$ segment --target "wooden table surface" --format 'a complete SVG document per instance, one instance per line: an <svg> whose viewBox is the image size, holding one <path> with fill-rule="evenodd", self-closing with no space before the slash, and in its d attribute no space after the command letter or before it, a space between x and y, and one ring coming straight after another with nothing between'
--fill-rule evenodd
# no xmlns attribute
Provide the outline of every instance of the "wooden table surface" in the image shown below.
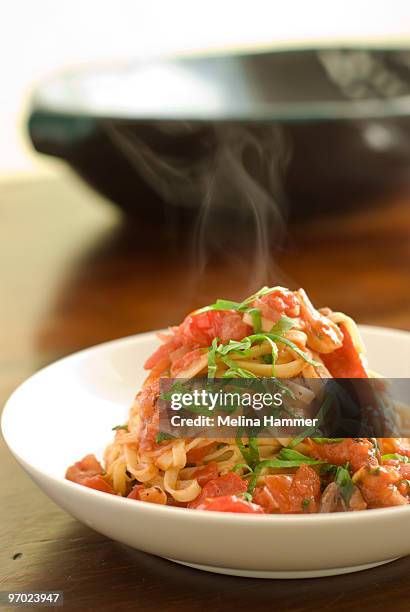
<svg viewBox="0 0 410 612"><path fill-rule="evenodd" d="M115 209L102 201L72 177L56 180L0 184L0 276L1 282L0 403L4 402L15 387L37 369L68 353L102 341L175 323L190 309L216 297L240 297L259 279L249 279L249 256L244 252L227 260L217 254L198 275L194 273L198 262L183 236L176 239L172 222L158 237L152 228L142 224L135 230L126 227ZM185 568L120 545L83 526L54 505L19 468L2 442L0 454L0 590L64 590L66 610L248 610L276 609L281 611L330 610L410 610L410 557L376 569L339 577L294 581L268 581L219 576ZM409 192L346 215L291 227L285 245L276 253L269 280L305 287L316 304L333 306L354 316L359 322L410 329L410 246Z"/></svg>

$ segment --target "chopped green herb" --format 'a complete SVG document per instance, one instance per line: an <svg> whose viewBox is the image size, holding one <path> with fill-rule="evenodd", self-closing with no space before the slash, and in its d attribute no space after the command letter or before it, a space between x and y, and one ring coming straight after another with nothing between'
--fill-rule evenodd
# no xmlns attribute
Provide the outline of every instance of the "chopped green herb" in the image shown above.
<svg viewBox="0 0 410 612"><path fill-rule="evenodd" d="M252 345L255 342L265 342L265 341L269 343L271 347L272 371L272 376L274 376L274 367L278 354L278 348L276 344L272 338L268 334L261 332L263 333L254 334L248 337Z"/></svg>
<svg viewBox="0 0 410 612"><path fill-rule="evenodd" d="M351 478L348 468L348 464L345 466L339 466L337 469L335 479L336 484L339 486L340 492L347 505L349 504L354 489L354 485Z"/></svg>
<svg viewBox="0 0 410 612"><path fill-rule="evenodd" d="M288 461L299 462L299 465L306 464L316 463L318 461L313 458L296 451L289 448L282 448L278 455L278 459Z"/></svg>
<svg viewBox="0 0 410 612"><path fill-rule="evenodd" d="M213 310L233 310L239 312L246 312L252 315L256 309L252 306L253 302L258 298L269 294L282 287L263 287L262 289L245 299L244 301L240 302L222 299L217 299L215 303L199 309L195 311L195 314L199 314ZM287 319L286 326L293 326L293 321L291 325L290 324L291 319L287 317L282 317L282 319ZM280 332L284 331L282 327L280 327ZM287 327L286 331L291 327Z"/></svg>
<svg viewBox="0 0 410 612"><path fill-rule="evenodd" d="M208 353L208 378L212 380L215 376L217 368L216 361L216 353L218 346L218 339L214 338L212 342L212 344Z"/></svg>
<svg viewBox="0 0 410 612"><path fill-rule="evenodd" d="M248 441L248 446L251 453L252 461L252 463L258 463L260 460L259 448L258 441L256 437L250 437Z"/></svg>
<svg viewBox="0 0 410 612"><path fill-rule="evenodd" d="M241 494L241 495L246 501L251 502L252 502L252 495L250 493L246 492L242 493Z"/></svg>
<svg viewBox="0 0 410 612"><path fill-rule="evenodd" d="M225 356L232 352L234 352L247 357L246 353L251 347L251 342L250 337L246 337L241 341L230 340L227 344L224 345L222 344L216 347L216 352L218 355Z"/></svg>
<svg viewBox="0 0 410 612"><path fill-rule="evenodd" d="M241 437L242 433L242 429L239 429L238 434L236 439L236 443L240 451L246 462L246 464L252 468L254 466L260 461L258 444L256 438L249 438L248 444L248 448L244 445Z"/></svg>
<svg viewBox="0 0 410 612"><path fill-rule="evenodd" d="M217 299L215 303L196 310L194 314L202 314L202 313L214 310L239 310L240 303L233 301L221 299Z"/></svg>
<svg viewBox="0 0 410 612"><path fill-rule="evenodd" d="M252 322L254 331L254 333L258 333L262 331L262 322L261 313L259 309L257 308L251 308L253 309L249 309L248 314L250 314L252 318Z"/></svg>
<svg viewBox="0 0 410 612"><path fill-rule="evenodd" d="M314 438L312 437L311 439L318 444L334 444L339 443L343 441L343 438Z"/></svg>
<svg viewBox="0 0 410 612"><path fill-rule="evenodd" d="M282 336L275 333L269 332L267 335L273 340L275 340L280 343L284 344L292 349L292 350L309 364L318 367L323 365L317 361L312 359L294 343L288 339Z"/></svg>
<svg viewBox="0 0 410 612"><path fill-rule="evenodd" d="M271 328L270 333L279 334L281 335L285 333L294 327L295 323L295 321L291 318L284 315L282 315L278 322Z"/></svg>
<svg viewBox="0 0 410 612"><path fill-rule="evenodd" d="M226 371L225 371L222 377L225 378L257 378L255 374L243 368L238 367L234 361L232 360L233 363L235 363L235 366L229 367L230 368ZM222 360L226 363L228 361L226 360Z"/></svg>
<svg viewBox="0 0 410 612"><path fill-rule="evenodd" d="M248 464L244 463L239 463L232 467L231 471L235 473L241 469L246 469L248 474L253 473L253 470Z"/></svg>
<svg viewBox="0 0 410 612"><path fill-rule="evenodd" d="M399 454L393 453L395 454L386 454L382 456L382 461L391 460L397 460L404 463L408 463L410 461L408 457Z"/></svg>
<svg viewBox="0 0 410 612"><path fill-rule="evenodd" d="M165 440L168 440L175 439L175 436L172 435L165 432L159 432L156 437L156 443L159 443Z"/></svg>
<svg viewBox="0 0 410 612"><path fill-rule="evenodd" d="M321 407L316 416L318 423L317 425L308 428L301 434L296 438L294 438L287 448L292 448L296 446L306 438L310 436L315 433L321 433L318 430L331 405L333 399L329 394L324 401Z"/></svg>
<svg viewBox="0 0 410 612"><path fill-rule="evenodd" d="M320 467L320 475L324 476L326 475L330 475L334 474L335 476L337 469L339 467L333 464L325 464Z"/></svg>
<svg viewBox="0 0 410 612"><path fill-rule="evenodd" d="M128 425L126 424L122 425L117 425L112 428L112 432L113 431L123 430L128 431Z"/></svg>

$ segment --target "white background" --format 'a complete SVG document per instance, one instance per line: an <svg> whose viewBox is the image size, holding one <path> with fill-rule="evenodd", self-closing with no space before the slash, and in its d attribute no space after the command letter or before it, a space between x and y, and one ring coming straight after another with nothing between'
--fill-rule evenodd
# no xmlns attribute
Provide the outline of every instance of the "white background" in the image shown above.
<svg viewBox="0 0 410 612"><path fill-rule="evenodd" d="M322 46L346 42L402 45L410 42L410 0L346 0L339 2L328 0L209 0L205 2L197 0L44 0L13 0L4 4L0 16L0 179L57 175L63 167L32 153L24 131L24 122L28 104L28 96L33 84L55 71L75 64L134 56L148 56L180 52L269 47L294 47L314 43Z"/></svg>

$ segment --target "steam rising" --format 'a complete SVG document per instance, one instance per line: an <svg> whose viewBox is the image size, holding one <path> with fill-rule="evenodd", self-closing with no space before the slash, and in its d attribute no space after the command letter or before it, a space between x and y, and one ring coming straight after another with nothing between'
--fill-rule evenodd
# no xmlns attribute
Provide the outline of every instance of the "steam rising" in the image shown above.
<svg viewBox="0 0 410 612"><path fill-rule="evenodd" d="M286 203L283 188L283 178L290 156L290 147L280 126L232 124L214 124L210 127L199 124L166 122L156 125L151 134L141 137L141 130L136 130L128 124L105 124L107 132L137 173L163 201L185 210L191 209L194 220L193 229L184 238L192 241L194 277L199 280L210 262L229 265L230 270L236 271L241 279L243 292L250 292L264 284L276 282L283 277L273 265L272 250L278 248L284 236Z"/></svg>

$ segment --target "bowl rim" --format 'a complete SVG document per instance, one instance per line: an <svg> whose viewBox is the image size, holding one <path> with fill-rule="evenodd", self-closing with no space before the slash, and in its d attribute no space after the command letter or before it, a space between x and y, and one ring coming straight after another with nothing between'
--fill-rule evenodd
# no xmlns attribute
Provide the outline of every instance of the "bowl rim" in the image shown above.
<svg viewBox="0 0 410 612"><path fill-rule="evenodd" d="M11 411L21 392L35 380L51 368L60 367L69 361L83 358L92 353L101 349L126 344L139 343L154 337L160 330L154 330L111 340L94 345L63 357L42 368L29 377L16 388L5 403L1 416L1 432L8 448L19 464L29 473L35 472L42 478L50 479L57 486L69 487L80 495L87 495L101 500L115 508L117 504L136 508L136 512L145 512L158 513L158 517L169 515L177 517L185 517L190 520L202 522L205 518L211 521L222 521L229 516L229 522L238 525L251 523L256 524L272 523L282 526L287 524L304 526L313 525L324 520L350 524L352 520L364 521L369 520L378 520L386 516L410 515L410 505L373 509L362 511L331 513L291 514L282 515L278 514L259 514L194 510L167 505L162 505L143 502L136 504L134 500L117 495L109 494L83 486L44 470L40 469L33 465L16 450L8 438L7 432ZM358 326L369 334L387 333L397 338L406 338L410 342L410 332L394 328L365 325Z"/></svg>

